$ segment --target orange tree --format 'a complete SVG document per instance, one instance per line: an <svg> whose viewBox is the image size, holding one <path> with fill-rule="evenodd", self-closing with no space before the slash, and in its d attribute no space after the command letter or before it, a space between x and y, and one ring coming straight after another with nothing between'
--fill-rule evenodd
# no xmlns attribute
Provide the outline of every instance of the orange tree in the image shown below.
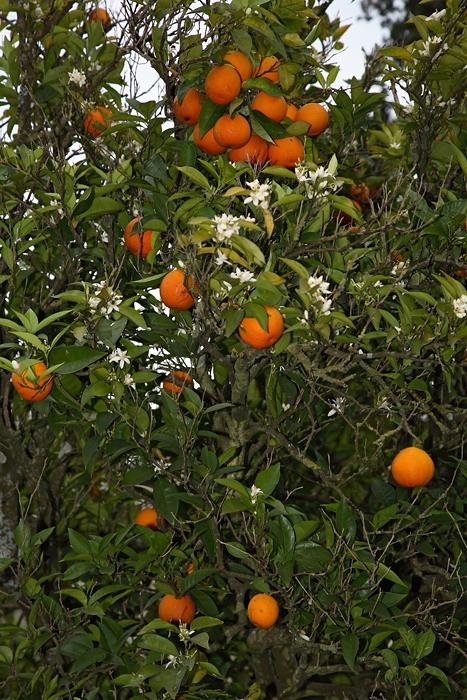
<svg viewBox="0 0 467 700"><path fill-rule="evenodd" d="M363 76L336 88L344 29L313 1L122 3L118 16L98 13L82 2L0 2L1 53L0 242L2 409L0 423L0 695L5 698L285 698L461 698L465 570L462 562L465 459L465 374L467 295L464 284L466 200L465 13L459 0L448 0L445 13L412 18L418 37L411 45L386 48L369 57ZM140 58L147 64L147 85L137 86L131 69ZM153 76L159 101L144 98Z"/></svg>

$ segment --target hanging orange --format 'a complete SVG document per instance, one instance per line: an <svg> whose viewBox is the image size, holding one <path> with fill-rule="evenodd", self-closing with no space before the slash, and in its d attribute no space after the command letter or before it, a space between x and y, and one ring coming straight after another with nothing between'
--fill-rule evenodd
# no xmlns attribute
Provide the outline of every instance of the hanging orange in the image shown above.
<svg viewBox="0 0 467 700"><path fill-rule="evenodd" d="M267 79L278 84L279 80L278 70L281 64L279 60L276 56L270 56L261 60L259 67L254 71L254 77L262 77Z"/></svg>
<svg viewBox="0 0 467 700"><path fill-rule="evenodd" d="M48 369L44 362L38 362L22 372L21 367L18 372L12 372L12 382L13 386L19 395L24 399L30 402L37 402L46 398L49 394L53 387L54 382L53 377L49 375L35 383L27 377L31 371L37 377L41 377L43 373Z"/></svg>
<svg viewBox="0 0 467 700"><path fill-rule="evenodd" d="M287 110L287 101L282 97L275 97L263 92L259 92L252 101L251 105L251 109L259 111L274 121L279 123L285 117Z"/></svg>
<svg viewBox="0 0 467 700"><path fill-rule="evenodd" d="M161 283L160 288L161 299L164 304L171 309L178 310L186 310L192 308L195 302L194 298L185 284L185 275L183 269L175 269L166 274ZM187 282L188 287L193 288L193 280L189 276Z"/></svg>
<svg viewBox="0 0 467 700"><path fill-rule="evenodd" d="M310 126L307 133L310 136L316 136L322 133L327 127L329 123L329 113L323 106L317 103L308 103L299 108L296 117L295 121L302 121L307 122Z"/></svg>
<svg viewBox="0 0 467 700"><path fill-rule="evenodd" d="M242 81L239 74L235 68L231 65L227 65L223 64L215 67L207 75L205 83L205 90L207 95L211 101L217 104L228 104L240 93Z"/></svg>
<svg viewBox="0 0 467 700"><path fill-rule="evenodd" d="M109 126L109 121L112 113L107 107L99 106L92 110L91 110L85 118L83 124L86 131L92 136L97 137Z"/></svg>
<svg viewBox="0 0 467 700"><path fill-rule="evenodd" d="M270 164L285 167L291 169L295 168L296 164L304 159L304 148L303 144L299 138L294 136L284 138L275 140L273 144L269 144L268 153Z"/></svg>
<svg viewBox="0 0 467 700"><path fill-rule="evenodd" d="M278 341L284 331L284 323L282 315L278 309L272 306L262 305L268 315L268 331L264 331L257 319L253 317L244 317L239 326L239 335L244 342L256 349L264 349L271 346Z"/></svg>
<svg viewBox="0 0 467 700"><path fill-rule="evenodd" d="M370 198L370 191L368 186L363 182L358 185L356 184L352 184L349 190L351 197L355 200L357 200L362 203L366 203Z"/></svg>
<svg viewBox="0 0 467 700"><path fill-rule="evenodd" d="M256 164L261 165L265 163L268 159L268 144L264 139L254 133L247 143L240 148L231 150L228 155L231 162L248 162L252 165Z"/></svg>
<svg viewBox="0 0 467 700"><path fill-rule="evenodd" d="M408 447L399 452L394 459L392 463L392 474L394 479L399 485L407 487L418 487L426 485L433 477L435 468L434 463L428 453L421 449L416 447Z"/></svg>
<svg viewBox="0 0 467 700"><path fill-rule="evenodd" d="M167 622L182 622L189 625L194 619L196 612L195 604L188 594L179 598L178 598L171 594L167 594L160 601L158 610L159 618Z"/></svg>
<svg viewBox="0 0 467 700"><path fill-rule="evenodd" d="M355 219L345 212L339 210L333 214L333 218L336 220L339 225L343 226L347 226L355 223ZM362 213L362 207L360 203L355 200L351 200L352 205L356 209L358 213Z"/></svg>
<svg viewBox="0 0 467 700"><path fill-rule="evenodd" d="M148 507L143 509L136 515L134 520L136 524L150 528L154 531L158 531L158 514L156 510L152 507ZM165 526L165 522L164 518L161 518L161 524L163 528Z"/></svg>
<svg viewBox="0 0 467 700"><path fill-rule="evenodd" d="M200 139L199 132L199 125L196 125L193 134L193 138L195 145L199 148L205 153L211 155L218 155L224 153L227 149L218 143L214 137L214 132L213 128L207 131L205 135Z"/></svg>
<svg viewBox="0 0 467 700"><path fill-rule="evenodd" d="M223 61L224 61L232 65L236 69L240 76L242 82L248 79L252 76L253 72L253 65L249 58L243 53L239 51L233 50L226 53L223 57Z"/></svg>
<svg viewBox="0 0 467 700"><path fill-rule="evenodd" d="M175 117L180 121L186 124L191 125L197 124L204 100L204 97L197 89L191 88L186 92L180 104L177 96L174 101L173 110Z"/></svg>
<svg viewBox="0 0 467 700"><path fill-rule="evenodd" d="M145 258L152 249L152 231L148 230L132 233L135 226L141 219L141 217L137 217L130 221L126 227L124 233L124 242L126 246L131 252L139 257Z"/></svg>
<svg viewBox="0 0 467 700"><path fill-rule="evenodd" d="M96 8L91 10L89 14L89 21L93 22L97 22L101 21L104 28L106 28L110 25L111 21L110 17L108 13L105 9L101 8Z"/></svg>
<svg viewBox="0 0 467 700"><path fill-rule="evenodd" d="M295 122L297 118L298 108L294 105L290 103L287 103L287 110L285 116Z"/></svg>
<svg viewBox="0 0 467 700"><path fill-rule="evenodd" d="M239 148L245 145L251 137L251 128L247 119L240 114L236 114L233 118L228 114L220 117L216 122L213 128L213 134L214 138L219 145L228 148Z"/></svg>
<svg viewBox="0 0 467 700"><path fill-rule="evenodd" d="M257 627L264 629L268 628L274 625L279 616L279 606L275 598L270 595L263 593L261 593L254 596L249 602L247 612L249 620Z"/></svg>
<svg viewBox="0 0 467 700"><path fill-rule="evenodd" d="M166 379L164 380L162 385L163 389L169 392L181 393L184 386L187 386L193 384L193 378L187 373L181 370L177 370L170 373Z"/></svg>

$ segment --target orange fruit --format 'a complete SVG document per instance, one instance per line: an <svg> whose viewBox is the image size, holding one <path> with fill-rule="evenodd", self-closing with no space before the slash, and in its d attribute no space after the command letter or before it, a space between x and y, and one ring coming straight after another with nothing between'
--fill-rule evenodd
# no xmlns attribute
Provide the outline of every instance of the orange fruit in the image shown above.
<svg viewBox="0 0 467 700"><path fill-rule="evenodd" d="M260 63L259 67L255 69L254 73L254 77L262 77L276 83L279 82L278 70L281 64L278 58L274 56L270 56L263 59L262 60L260 56Z"/></svg>
<svg viewBox="0 0 467 700"><path fill-rule="evenodd" d="M134 520L136 524L147 527L155 531L158 530L158 514L156 510L152 507L148 507L143 509L136 515ZM163 528L165 526L165 522L164 518L161 518L161 524Z"/></svg>
<svg viewBox="0 0 467 700"><path fill-rule="evenodd" d="M242 340L247 344L257 349L262 349L272 346L281 336L284 329L284 323L282 315L278 309L272 306L262 305L268 315L268 331L263 330L257 319L252 317L244 317L239 327L239 334Z"/></svg>
<svg viewBox="0 0 467 700"><path fill-rule="evenodd" d="M108 127L108 122L112 113L107 107L99 106L92 110L91 110L85 118L83 124L86 131L92 136L97 137Z"/></svg>
<svg viewBox="0 0 467 700"><path fill-rule="evenodd" d="M287 111L287 101L282 97L275 97L263 92L259 92L252 101L251 105L251 109L259 111L274 121L279 123L284 118Z"/></svg>
<svg viewBox="0 0 467 700"><path fill-rule="evenodd" d="M177 97L175 98L173 108L174 115L179 121L190 125L197 124L202 106L205 98L199 91L191 87L184 96L180 104Z"/></svg>
<svg viewBox="0 0 467 700"><path fill-rule="evenodd" d="M181 393L184 386L193 384L193 380L191 376L187 373L183 371L178 370L170 373L166 379L163 382L162 386L164 390L171 392Z"/></svg>
<svg viewBox="0 0 467 700"><path fill-rule="evenodd" d="M264 629L268 628L274 625L278 618L279 614L279 607L275 598L267 594L261 593L254 596L249 602L247 612L249 620L257 627Z"/></svg>
<svg viewBox="0 0 467 700"><path fill-rule="evenodd" d="M214 67L207 75L205 83L205 90L207 95L211 101L217 104L228 104L240 93L242 81L239 74L233 66L224 64Z"/></svg>
<svg viewBox="0 0 467 700"><path fill-rule="evenodd" d="M199 133L199 127L200 126L196 125L193 134L193 138L195 145L199 148L205 153L211 155L218 155L224 153L226 150L226 148L218 144L214 137L214 131L212 127L201 139Z"/></svg>
<svg viewBox="0 0 467 700"><path fill-rule="evenodd" d="M145 258L152 249L152 231L148 230L132 233L134 227L141 219L141 217L137 217L130 221L126 227L124 233L124 242L126 246L131 252L139 257Z"/></svg>
<svg viewBox="0 0 467 700"><path fill-rule="evenodd" d="M271 165L275 165L284 167L294 169L298 161L302 161L304 158L304 149L303 144L299 138L294 136L290 136L285 138L275 140L273 144L269 144L268 149L268 155Z"/></svg>
<svg viewBox="0 0 467 700"><path fill-rule="evenodd" d="M233 118L227 113L219 118L214 125L213 130L213 134L214 138L219 145L228 148L239 148L243 146L249 141L251 134L251 128L247 119L240 114L236 114Z"/></svg>
<svg viewBox="0 0 467 700"><path fill-rule="evenodd" d="M186 310L192 308L195 302L194 298L185 284L185 275L183 269L175 269L166 274L161 283L160 288L161 299L164 304L171 309L180 310ZM193 280L189 276L187 282L189 288L193 287Z"/></svg>
<svg viewBox="0 0 467 700"><path fill-rule="evenodd" d="M399 485L407 487L417 487L426 485L432 478L434 474L434 463L428 453L421 449L416 447L408 447L399 452L394 459L392 463L392 475L394 479Z"/></svg>
<svg viewBox="0 0 467 700"><path fill-rule="evenodd" d="M285 116L295 122L297 118L298 108L294 105L290 103L287 103L287 110Z"/></svg>
<svg viewBox="0 0 467 700"><path fill-rule="evenodd" d="M368 202L370 198L370 191L368 186L363 182L358 185L356 184L352 184L349 191L352 198L362 203Z"/></svg>
<svg viewBox="0 0 467 700"><path fill-rule="evenodd" d="M242 82L248 79L252 76L253 72L253 65L249 58L243 53L239 51L233 50L226 53L223 57L223 61L228 63L232 65L236 69L240 76Z"/></svg>
<svg viewBox="0 0 467 700"><path fill-rule="evenodd" d="M51 375L50 375L36 382L29 379L28 376L32 372L36 377L40 377L48 369L44 362L38 362L21 372L21 368L16 372L12 372L12 382L15 389L22 398L30 402L37 402L46 398L52 389L54 381Z"/></svg>
<svg viewBox="0 0 467 700"><path fill-rule="evenodd" d="M89 21L96 22L101 21L104 28L106 28L111 22L110 16L106 10L102 8L94 8L89 14Z"/></svg>
<svg viewBox="0 0 467 700"><path fill-rule="evenodd" d="M268 159L268 144L263 138L257 135L253 134L245 145L240 148L234 149L231 150L228 155L231 162L248 162L253 165L256 164L263 165Z"/></svg>
<svg viewBox="0 0 467 700"><path fill-rule="evenodd" d="M167 593L160 601L158 610L159 618L167 622L182 622L189 625L195 617L196 611L195 604L188 594L180 598L179 598Z"/></svg>
<svg viewBox="0 0 467 700"><path fill-rule="evenodd" d="M338 211L333 214L333 218L336 220L339 225L344 226L355 223L355 220L348 214L342 211ZM360 203L355 200L351 200L353 207L358 210L358 212L362 213L362 207Z"/></svg>
<svg viewBox="0 0 467 700"><path fill-rule="evenodd" d="M455 276L459 278L466 277L467 277L467 270L458 270L455 272Z"/></svg>
<svg viewBox="0 0 467 700"><path fill-rule="evenodd" d="M299 108L296 117L296 121L303 121L310 124L307 134L310 136L316 136L322 133L327 127L329 123L329 113L324 107L317 103L308 103Z"/></svg>
<svg viewBox="0 0 467 700"><path fill-rule="evenodd" d="M194 564L190 562L187 568L187 574L191 574L194 573L195 569Z"/></svg>

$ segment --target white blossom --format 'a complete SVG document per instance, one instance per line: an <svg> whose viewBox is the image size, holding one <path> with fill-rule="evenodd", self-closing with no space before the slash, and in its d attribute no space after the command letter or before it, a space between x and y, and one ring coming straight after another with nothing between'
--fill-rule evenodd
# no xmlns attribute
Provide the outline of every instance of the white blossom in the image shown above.
<svg viewBox="0 0 467 700"><path fill-rule="evenodd" d="M309 199L315 198L319 199L323 199L337 189L342 185L342 181L338 180L335 175L322 166L319 166L314 170L309 169L305 164L299 164L296 168L296 174L298 181L304 183L306 194Z"/></svg>
<svg viewBox="0 0 467 700"><path fill-rule="evenodd" d="M246 15L250 15L252 11L252 10L249 6L247 9L246 7L245 13Z"/></svg>
<svg viewBox="0 0 467 700"><path fill-rule="evenodd" d="M384 286L380 280L376 280L373 284L374 288L380 288Z"/></svg>
<svg viewBox="0 0 467 700"><path fill-rule="evenodd" d="M250 488L250 497L252 504L256 504L259 495L263 493L263 491L259 488L254 485Z"/></svg>
<svg viewBox="0 0 467 700"><path fill-rule="evenodd" d="M20 369L20 365L16 360L12 360L12 366L14 370L18 370Z"/></svg>
<svg viewBox="0 0 467 700"><path fill-rule="evenodd" d="M57 208L56 212L61 216L65 215L63 210L60 206L60 203L55 199L54 199L50 201L50 206L58 207Z"/></svg>
<svg viewBox="0 0 467 700"><path fill-rule="evenodd" d="M216 236L217 240L222 241L230 238L234 235L240 234L240 222L239 218L229 214L216 215L213 220L216 226L217 231Z"/></svg>
<svg viewBox="0 0 467 700"><path fill-rule="evenodd" d="M133 379L132 375L127 373L128 374L125 374L123 382L125 386L128 386L135 389L136 385Z"/></svg>
<svg viewBox="0 0 467 700"><path fill-rule="evenodd" d="M389 143L389 147L395 149L395 150L399 150L401 148L402 144L396 139L391 139Z"/></svg>
<svg viewBox="0 0 467 700"><path fill-rule="evenodd" d="M82 73L75 68L70 72L68 74L70 82L75 83L80 87L83 87L86 83L86 77L84 73Z"/></svg>
<svg viewBox="0 0 467 700"><path fill-rule="evenodd" d="M188 630L187 626L185 623L181 623L179 627L179 637L180 641L184 642L188 642L191 635L195 634L196 630Z"/></svg>
<svg viewBox="0 0 467 700"><path fill-rule="evenodd" d="M90 68L91 70L96 72L100 70L101 70L102 66L99 62L95 61L90 64Z"/></svg>
<svg viewBox="0 0 467 700"><path fill-rule="evenodd" d="M119 365L120 369L123 369L126 363L130 364L130 360L127 356L127 351L120 348L116 348L109 356L109 362L115 362Z"/></svg>
<svg viewBox="0 0 467 700"><path fill-rule="evenodd" d="M250 190L249 196L245 198L244 203L246 204L251 202L254 206L258 206L263 209L268 209L269 205L269 200L271 192L271 185L267 183L260 184L258 179L253 180L255 181L245 183L249 186Z"/></svg>
<svg viewBox="0 0 467 700"><path fill-rule="evenodd" d="M467 316L467 294L463 294L458 298L453 300L454 314L459 318L463 318Z"/></svg>
<svg viewBox="0 0 467 700"><path fill-rule="evenodd" d="M237 266L235 272L231 273L231 277L235 279L237 279L242 283L246 283L255 281L254 274L248 271L242 270L238 267Z"/></svg>
<svg viewBox="0 0 467 700"><path fill-rule="evenodd" d="M404 274L405 270L406 264L404 261L400 261L395 264L390 272L391 276L398 276L402 274Z"/></svg>
<svg viewBox="0 0 467 700"><path fill-rule="evenodd" d="M34 12L37 18L41 19L44 15L44 13L41 7L39 7L39 6L35 8Z"/></svg>
<svg viewBox="0 0 467 700"><path fill-rule="evenodd" d="M329 315L332 303L330 299L326 299L325 296L333 293L329 289L329 283L324 281L322 276L318 277L310 276L307 281L312 297L312 302L317 305L317 311L323 315Z"/></svg>
<svg viewBox="0 0 467 700"><path fill-rule="evenodd" d="M309 314L307 310L305 310L303 314L303 318L300 319L300 323L305 326L308 326L309 324Z"/></svg>
<svg viewBox="0 0 467 700"><path fill-rule="evenodd" d="M168 660L164 665L166 668L177 663L178 658L179 657L174 655L168 654L167 656Z"/></svg>
<svg viewBox="0 0 467 700"><path fill-rule="evenodd" d="M219 250L218 249L217 254L215 261L214 261L217 266L221 266L229 262L229 260L227 256Z"/></svg>
<svg viewBox="0 0 467 700"><path fill-rule="evenodd" d="M426 17L426 21L433 20L438 21L446 15L446 9L443 9L432 13L431 15Z"/></svg>
<svg viewBox="0 0 467 700"><path fill-rule="evenodd" d="M328 413L328 417L332 416L339 412L340 413L342 412L342 408L343 408L347 400L343 397L339 397L334 400L331 401L333 408L330 409Z"/></svg>

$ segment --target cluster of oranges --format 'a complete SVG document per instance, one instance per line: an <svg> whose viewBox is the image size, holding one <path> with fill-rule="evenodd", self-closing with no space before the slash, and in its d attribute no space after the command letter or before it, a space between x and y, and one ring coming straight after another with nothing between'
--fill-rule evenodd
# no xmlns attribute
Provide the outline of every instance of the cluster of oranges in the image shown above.
<svg viewBox="0 0 467 700"><path fill-rule="evenodd" d="M262 165L269 161L271 165L294 168L297 162L304 159L304 150L302 141L296 135L277 139L272 144L253 132L249 120L239 112L225 114L219 117L212 128L201 136L198 122L205 97L198 89L190 88L180 101L176 97L173 109L176 119L188 125L195 125L193 136L194 143L206 154L219 155L230 149L228 156L231 162L247 161L255 165ZM205 95L214 103L227 106L237 99L245 81L251 78L263 78L273 83L279 83L280 61L274 55L260 59L259 66L254 67L249 57L240 51L233 50L226 53L223 58L223 63L211 69L206 78L204 86ZM329 122L329 112L318 103L308 103L299 108L287 102L284 97L271 95L264 91L259 91L253 98L249 106L250 113L257 111L277 123L287 119L291 121L302 121L309 124L307 135L316 136L325 130Z"/></svg>

